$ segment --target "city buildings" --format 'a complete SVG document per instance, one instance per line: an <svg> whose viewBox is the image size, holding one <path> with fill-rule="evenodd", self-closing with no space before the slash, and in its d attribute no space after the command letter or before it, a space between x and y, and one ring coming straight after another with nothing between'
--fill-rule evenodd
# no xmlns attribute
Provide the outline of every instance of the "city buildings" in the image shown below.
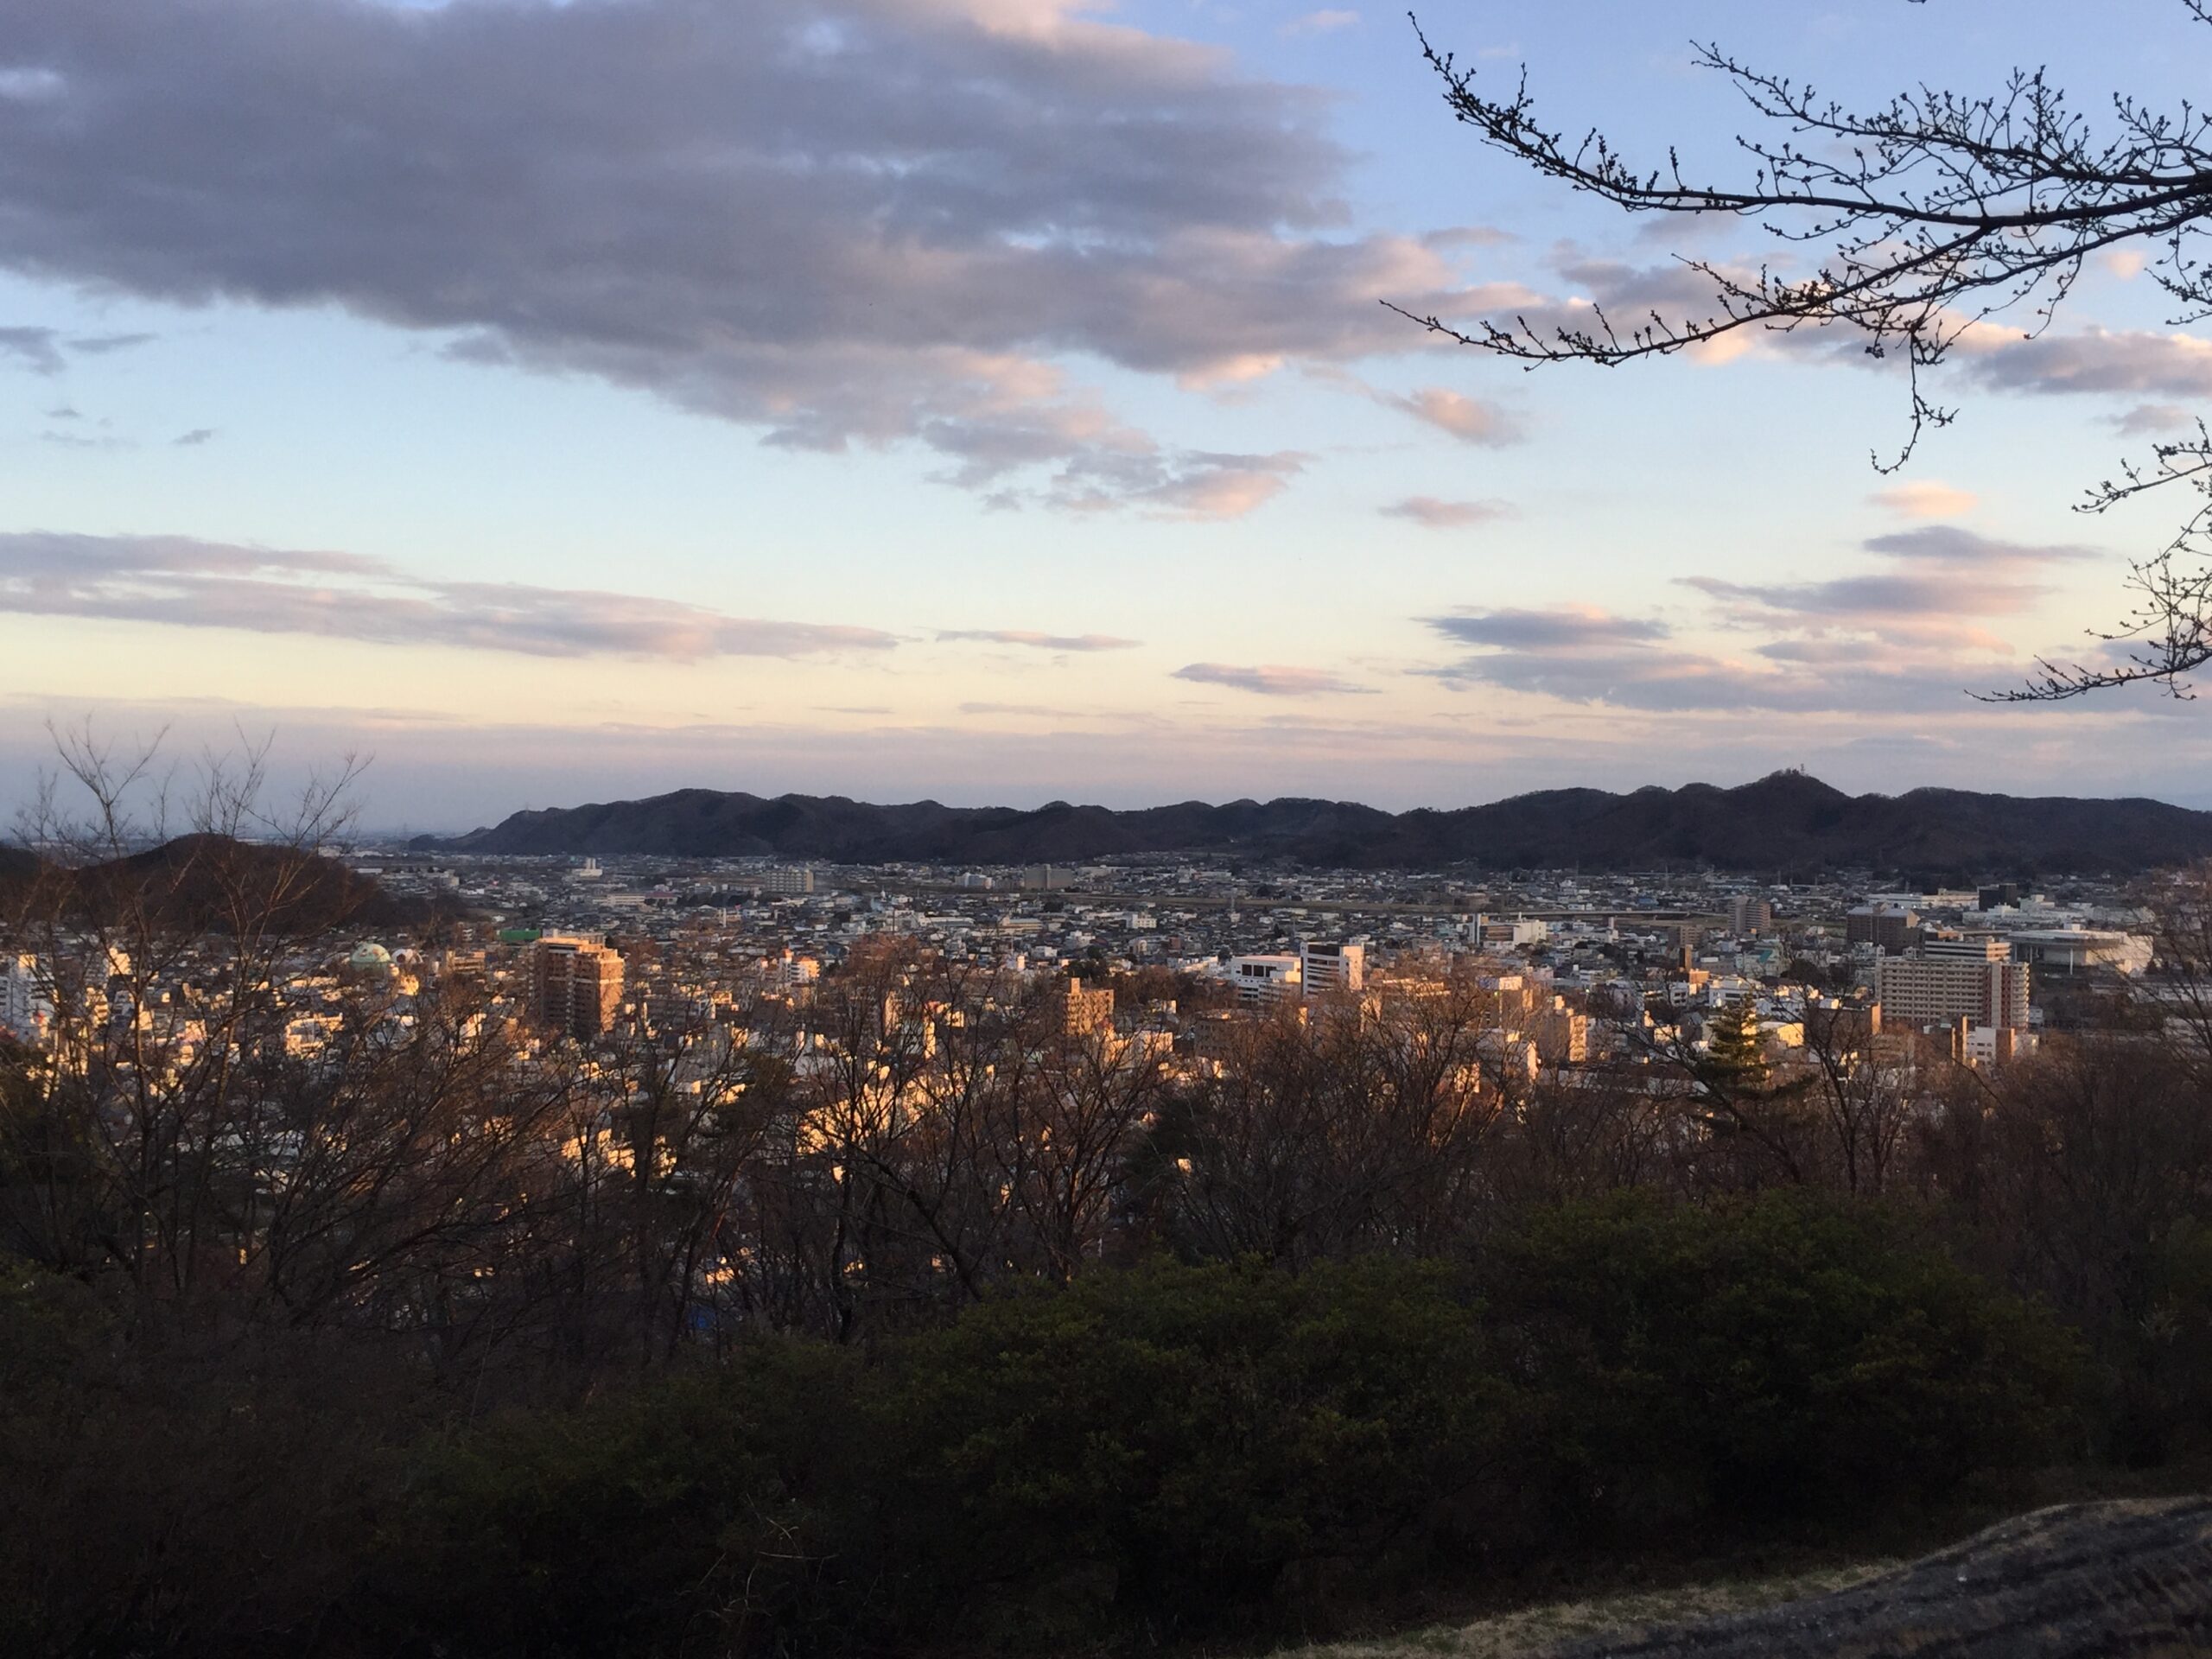
<svg viewBox="0 0 2212 1659"><path fill-rule="evenodd" d="M1300 957L1286 954L1255 954L1231 957L1223 970L1242 1001L1249 1005L1269 1004L1300 993L1302 986L1302 964Z"/></svg>
<svg viewBox="0 0 2212 1659"><path fill-rule="evenodd" d="M2005 934L2015 957L2032 964L2044 977L2074 977L2103 969L2130 976L2139 975L2150 966L2152 952L2149 940L2115 930L2068 928L2015 929Z"/></svg>
<svg viewBox="0 0 2212 1659"><path fill-rule="evenodd" d="M1974 1027L2020 1028L2029 1025L2030 967L2012 960L2010 944L1996 938L1928 938L1916 955L1883 957L1877 966L1877 995L1885 1027L1953 1025L1963 1020Z"/></svg>
<svg viewBox="0 0 2212 1659"><path fill-rule="evenodd" d="M1846 915L1846 939L1851 944L1871 944L1880 950L1894 954L1903 952L1919 942L1920 917L1915 910L1902 906L1873 903L1853 907Z"/></svg>
<svg viewBox="0 0 2212 1659"><path fill-rule="evenodd" d="M1300 956L1300 981L1306 995L1311 996L1337 992L1357 992L1365 985L1365 950L1361 944L1321 944L1307 941L1301 943Z"/></svg>
<svg viewBox="0 0 2212 1659"><path fill-rule="evenodd" d="M53 1012L52 985L37 956L23 953L9 956L0 971L0 1027L21 1040L33 1042L41 1039Z"/></svg>
<svg viewBox="0 0 2212 1659"><path fill-rule="evenodd" d="M1060 1011L1062 1029L1068 1035L1087 1035L1112 1028L1116 997L1111 988L1087 988L1081 979L1070 976L1062 996Z"/></svg>
<svg viewBox="0 0 2212 1659"><path fill-rule="evenodd" d="M556 1032L588 1040L607 1032L621 1004L625 974L622 957L605 945L578 938L551 936L537 939L531 947L530 971L530 1008L537 1021Z"/></svg>

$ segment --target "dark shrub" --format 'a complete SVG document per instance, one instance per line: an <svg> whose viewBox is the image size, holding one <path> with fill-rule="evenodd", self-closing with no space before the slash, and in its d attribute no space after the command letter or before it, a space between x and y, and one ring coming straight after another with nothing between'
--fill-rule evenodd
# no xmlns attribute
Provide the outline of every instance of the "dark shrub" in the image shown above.
<svg viewBox="0 0 2212 1659"><path fill-rule="evenodd" d="M1938 1497L1974 1472L2031 1466L2050 1457L2079 1386L2075 1346L2047 1315L1955 1264L1889 1215L1775 1193L1743 1205L1711 1209L1672 1207L1643 1194L1538 1213L1486 1255L1479 1274L1495 1344L1536 1414L1523 1443L1569 1528L1644 1531L1698 1516L1848 1518L1886 1503Z"/></svg>
<svg viewBox="0 0 2212 1659"><path fill-rule="evenodd" d="M1092 1275L1066 1292L981 1307L950 1330L912 1341L899 1357L887 1386L899 1457L900 1551L938 1586L1020 1600L1033 1587L1077 1594L1161 1624L1197 1621L1260 1605L1349 1565L1362 1577L1392 1558L1420 1557L1448 1505L1499 1469L1506 1391L1483 1358L1477 1320L1436 1266L1376 1260L1292 1276L1253 1267L1169 1267Z"/></svg>

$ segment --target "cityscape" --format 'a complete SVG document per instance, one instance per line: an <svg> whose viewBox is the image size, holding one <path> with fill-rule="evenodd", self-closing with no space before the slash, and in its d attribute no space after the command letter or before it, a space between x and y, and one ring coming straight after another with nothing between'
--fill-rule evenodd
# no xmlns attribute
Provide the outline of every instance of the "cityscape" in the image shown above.
<svg viewBox="0 0 2212 1659"><path fill-rule="evenodd" d="M2212 1653L2212 257L2211 1L1505 1L1407 12L1308 0L0 0L0 1659L2075 1659Z"/></svg>
<svg viewBox="0 0 2212 1659"><path fill-rule="evenodd" d="M454 857L364 848L346 855L353 872L438 919L358 941L272 988L288 1055L312 1058L369 1002L377 1020L410 1027L416 999L455 979L489 992L486 1013L545 1049L662 1039L681 1056L700 1042L809 1046L806 1011L823 978L874 954L980 969L1010 987L1049 986L1067 1000L1067 1024L1201 1067L1238 1026L1471 984L1495 1011L1481 1065L1516 1080L1690 1091L1715 1025L1744 1014L1770 1066L1804 1066L1808 1029L1869 1065L1999 1065L2032 1054L2044 1032L2094 1032L2116 1000L2145 989L2158 922L2143 884L2071 879L2046 893L2010 881L1959 891L1885 891L1864 876L1815 886L1761 885L1717 874L1591 876L1537 872L1478 887L1423 873L1239 872L1191 858L976 869L793 864L757 860ZM0 982L0 1027L34 1048L94 1014L129 1020L134 997L162 1008L161 1028L185 1065L207 1017L193 1005L191 963L142 988L123 970L104 988L97 966L22 953ZM96 999L55 1024L58 986ZM779 1032L747 1023L773 1008Z"/></svg>

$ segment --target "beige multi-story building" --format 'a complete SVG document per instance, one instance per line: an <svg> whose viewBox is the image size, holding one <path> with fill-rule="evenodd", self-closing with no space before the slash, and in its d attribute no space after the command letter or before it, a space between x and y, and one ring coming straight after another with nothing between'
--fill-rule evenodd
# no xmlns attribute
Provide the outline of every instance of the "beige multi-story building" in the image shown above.
<svg viewBox="0 0 2212 1659"><path fill-rule="evenodd" d="M1998 939L1929 939L1916 956L1885 956L1877 967L1877 995L1884 1027L1953 1026L1963 1019L1973 1026L2018 1029L2029 1025L2030 967L2012 960L2010 944Z"/></svg>
<svg viewBox="0 0 2212 1659"><path fill-rule="evenodd" d="M1086 987L1080 979L1071 976L1066 982L1061 1009L1063 1031L1068 1035L1082 1035L1112 1027L1116 995L1110 987Z"/></svg>
<svg viewBox="0 0 2212 1659"><path fill-rule="evenodd" d="M1549 1007L1535 1013L1529 1031L1541 1060L1548 1065L1580 1065L1589 1059L1591 1022L1587 1015L1570 1009L1563 998L1554 995Z"/></svg>
<svg viewBox="0 0 2212 1659"><path fill-rule="evenodd" d="M1750 895L1737 895L1730 900L1731 931L1735 937L1741 938L1772 930L1774 918L1771 903L1764 898Z"/></svg>
<svg viewBox="0 0 2212 1659"><path fill-rule="evenodd" d="M605 945L578 938L549 935L534 943L531 963L531 1012L537 1021L565 1034L588 1039L607 1031L622 1001L624 970L622 956Z"/></svg>

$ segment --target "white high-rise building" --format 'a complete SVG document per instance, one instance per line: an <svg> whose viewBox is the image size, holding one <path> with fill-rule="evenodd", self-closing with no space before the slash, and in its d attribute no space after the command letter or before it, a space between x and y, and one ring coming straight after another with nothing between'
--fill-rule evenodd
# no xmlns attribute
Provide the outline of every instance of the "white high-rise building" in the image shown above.
<svg viewBox="0 0 2212 1659"><path fill-rule="evenodd" d="M1357 992L1364 987L1364 947L1358 944L1332 944L1302 941L1300 957L1300 976L1305 994L1309 996L1333 992Z"/></svg>
<svg viewBox="0 0 2212 1659"><path fill-rule="evenodd" d="M1252 1005L1268 1003L1298 994L1301 984L1301 958L1286 954L1254 954L1231 957L1223 970L1244 1004Z"/></svg>

